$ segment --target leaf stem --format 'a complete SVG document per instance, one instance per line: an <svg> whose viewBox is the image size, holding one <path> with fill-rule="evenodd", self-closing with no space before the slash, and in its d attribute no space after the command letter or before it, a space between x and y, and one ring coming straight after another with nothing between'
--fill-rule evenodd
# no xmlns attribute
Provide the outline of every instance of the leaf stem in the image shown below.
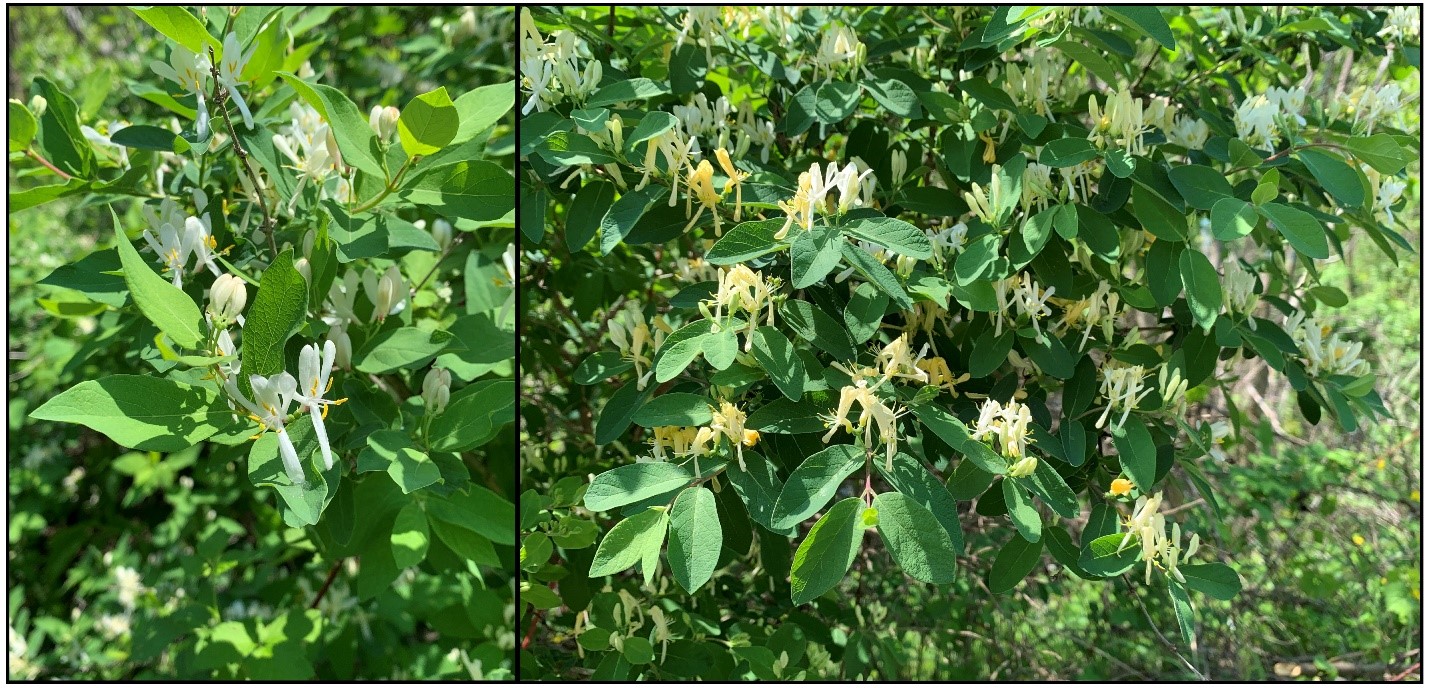
<svg viewBox="0 0 1430 688"><path fill-rule="evenodd" d="M343 563L344 559L338 559L333 565L324 582L316 594L308 609L316 609L334 581Z"/></svg>
<svg viewBox="0 0 1430 688"><path fill-rule="evenodd" d="M404 162L394 177L388 183L382 192L369 201L361 205L352 211L353 215L370 210L377 205L389 195L396 190L405 174L411 166L414 161L420 159L421 156L413 156Z"/></svg>
<svg viewBox="0 0 1430 688"><path fill-rule="evenodd" d="M31 158L67 181L73 178L73 176L63 171L48 160L32 149L27 148L25 152L27 156Z"/></svg>
<svg viewBox="0 0 1430 688"><path fill-rule="evenodd" d="M244 169L250 177L255 189L258 188L260 178L254 169L249 157L240 140L232 123L227 104L227 93L219 79L218 62L215 58L213 47L209 46L208 50L211 62L211 75L216 82L212 99L229 132L231 144ZM275 258L278 254L274 235L276 220L268 209L266 200L261 193L257 193L258 202L264 217L264 224L270 249Z"/></svg>

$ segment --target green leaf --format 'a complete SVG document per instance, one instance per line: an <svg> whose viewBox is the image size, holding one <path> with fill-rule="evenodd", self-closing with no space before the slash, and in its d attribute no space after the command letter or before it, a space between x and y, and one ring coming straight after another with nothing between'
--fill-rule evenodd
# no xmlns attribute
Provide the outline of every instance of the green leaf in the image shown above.
<svg viewBox="0 0 1430 688"><path fill-rule="evenodd" d="M466 492L454 492L444 497L428 496L425 502L431 518L470 530L498 544L513 545L517 539L511 525L515 521L516 507L511 502L499 495L478 485L468 485Z"/></svg>
<svg viewBox="0 0 1430 688"><path fill-rule="evenodd" d="M1180 632L1184 642L1195 652L1197 645L1195 635L1194 618L1193 609L1186 588L1176 581L1169 581L1169 592Z"/></svg>
<svg viewBox="0 0 1430 688"><path fill-rule="evenodd" d="M198 307L189 296L150 269L129 241L117 217L111 209L118 253L131 297L143 315L177 344L189 348L196 348L204 339L203 319ZM254 307L249 314L257 313L258 302L256 298ZM248 361L245 356L245 373L249 370ZM268 374L254 369L253 374Z"/></svg>
<svg viewBox="0 0 1430 688"><path fill-rule="evenodd" d="M918 420L954 450L962 454L980 468L989 474L1001 475L1007 473L1007 462L986 445L971 438L967 428L960 420L943 410L931 405L919 405L910 407Z"/></svg>
<svg viewBox="0 0 1430 688"><path fill-rule="evenodd" d="M852 290L849 302L846 306L843 315L843 320L854 345L862 344L872 338L879 328L889 303L889 298L871 284L860 284Z"/></svg>
<svg viewBox="0 0 1430 688"><path fill-rule="evenodd" d="M161 34L194 53L206 53L205 46L213 46L216 51L221 50L222 46L207 30L201 22L184 8L179 6L150 6L131 8L138 16Z"/></svg>
<svg viewBox="0 0 1430 688"><path fill-rule="evenodd" d="M661 187L652 185L640 190L628 191L613 203L600 222L601 233L600 246L601 255L607 255L622 241L653 202L663 195Z"/></svg>
<svg viewBox="0 0 1430 688"><path fill-rule="evenodd" d="M1365 204L1366 194L1359 177L1340 155L1335 155L1318 148L1309 148L1298 151L1298 157L1312 174L1343 208L1351 210L1360 208Z"/></svg>
<svg viewBox="0 0 1430 688"><path fill-rule="evenodd" d="M807 458L792 472L775 502L771 518L772 528L779 530L795 526L823 508L836 494L839 484L865 463L865 452L852 445L833 445Z"/></svg>
<svg viewBox="0 0 1430 688"><path fill-rule="evenodd" d="M743 222L724 233L706 253L706 260L714 265L721 266L744 262L773 252L779 249L781 245L773 237L785 226L785 218L774 218L766 220ZM797 228L792 228L791 232L802 232Z"/></svg>
<svg viewBox="0 0 1430 688"><path fill-rule="evenodd" d="M443 86L435 90L415 96L402 110L398 122L398 135L403 148L409 158L435 154L455 138L460 128L460 119L457 108Z"/></svg>
<svg viewBox="0 0 1430 688"><path fill-rule="evenodd" d="M1241 582L1236 572L1225 564L1218 562L1201 564L1185 564L1178 567L1185 578L1187 588L1206 594L1216 599L1225 601L1233 599L1241 590Z"/></svg>
<svg viewBox="0 0 1430 688"><path fill-rule="evenodd" d="M1030 542L1022 537L1014 537L1000 549L989 572L987 583L990 591L995 594L1009 592L1033 570L1041 560L1042 546L1041 542Z"/></svg>
<svg viewBox="0 0 1430 688"><path fill-rule="evenodd" d="M1056 469L1049 461L1039 460L1034 473L1025 484L1046 504L1062 517L1069 519L1075 519L1081 511L1076 495Z"/></svg>
<svg viewBox="0 0 1430 688"><path fill-rule="evenodd" d="M1220 241L1231 241L1250 234L1255 227L1257 220L1256 209L1250 204L1237 198L1228 197L1218 200L1213 206L1210 218L1213 236Z"/></svg>
<svg viewBox="0 0 1430 688"><path fill-rule="evenodd" d="M863 500L852 496L836 504L815 524L797 550L792 561L790 583L792 602L797 605L805 604L824 594L838 584L853 563L863 536L860 519L864 506Z"/></svg>
<svg viewBox="0 0 1430 688"><path fill-rule="evenodd" d="M94 151L82 134L74 101L51 81L43 77L35 77L34 86L39 95L47 100L48 106L38 118L38 148L53 164L64 172L79 178L89 177L95 160ZM77 181L71 178L70 183Z"/></svg>
<svg viewBox="0 0 1430 688"><path fill-rule="evenodd" d="M1070 536L1062 526L1057 524L1047 524L1044 541L1048 550L1058 562L1069 569L1080 578L1087 579L1094 579L1098 578L1083 569L1079 562L1080 550L1072 541Z"/></svg>
<svg viewBox="0 0 1430 688"><path fill-rule="evenodd" d="M1171 168L1168 173L1169 178L1188 205L1200 210L1211 210L1220 199L1235 196L1231 185L1221 173L1210 167L1199 165L1178 165Z"/></svg>
<svg viewBox="0 0 1430 688"><path fill-rule="evenodd" d="M147 451L174 452L188 448L232 424L232 416L213 391L164 378L136 375L113 375L84 381L49 399L29 414L34 419L82 424L103 434L122 446Z"/></svg>
<svg viewBox="0 0 1430 688"><path fill-rule="evenodd" d="M1382 133L1366 137L1351 137L1346 140L1346 146L1358 158L1382 174L1389 175L1398 174L1414 158L1390 135Z"/></svg>
<svg viewBox="0 0 1430 688"><path fill-rule="evenodd" d="M681 95L694 92L703 87L708 69L708 60L705 50L693 42L686 42L671 52L668 72L673 94Z"/></svg>
<svg viewBox="0 0 1430 688"><path fill-rule="evenodd" d="M853 360L858 356L849 334L839 322L825 312L806 301L791 299L785 302L781 309L784 321L798 337L812 343L817 347L838 360Z"/></svg>
<svg viewBox="0 0 1430 688"><path fill-rule="evenodd" d="M1306 212L1280 203L1269 202L1261 206L1259 210L1287 240L1296 251L1309 258L1325 260L1329 258L1330 254L1328 241L1322 223Z"/></svg>
<svg viewBox="0 0 1430 688"><path fill-rule="evenodd" d="M621 102L643 100L669 93L669 90L650 79L641 77L608 84L600 89L587 101L586 106L592 108L608 106Z"/></svg>
<svg viewBox="0 0 1430 688"><path fill-rule="evenodd" d="M983 236L970 242L959 254L955 260L953 267L956 281L959 285L966 286L984 276L993 265L999 256L1002 238L997 232Z"/></svg>
<svg viewBox="0 0 1430 688"><path fill-rule="evenodd" d="M916 227L901 220L885 217L857 219L840 228L846 233L854 237L886 248L900 255L917 259L929 259L932 255L932 246L926 235Z"/></svg>
<svg viewBox="0 0 1430 688"><path fill-rule="evenodd" d="M470 160L440 167L424 174L400 196L415 203L438 208L443 215L483 222L499 220L512 213L515 207L514 179L508 171L494 162L483 160Z"/></svg>
<svg viewBox="0 0 1430 688"><path fill-rule="evenodd" d="M368 435L366 448L358 455L358 472L377 470L385 471L400 488L405 495L442 481L440 468L427 454L414 447L410 438L406 433L395 430L381 430Z"/></svg>
<svg viewBox="0 0 1430 688"><path fill-rule="evenodd" d="M315 109L329 125L340 150L344 163L378 179L387 180L383 167L374 153L376 146L375 136L367 120L352 101L339 90L325 85L309 83L290 73L279 71L278 76L294 89L302 99ZM506 195L511 196L509 186Z"/></svg>
<svg viewBox="0 0 1430 688"><path fill-rule="evenodd" d="M1039 212L1026 220L1021 230L1021 238L1030 260L1043 250L1053 233L1054 218L1062 211L1058 205Z"/></svg>
<svg viewBox="0 0 1430 688"><path fill-rule="evenodd" d="M628 151L635 152L636 145L654 138L674 128L679 124L675 116L667 112L656 110L646 113L630 135L626 139L626 147Z"/></svg>
<svg viewBox="0 0 1430 688"><path fill-rule="evenodd" d="M455 554L478 565L496 568L503 566L502 560L498 556L490 540L470 530L439 520L430 520L429 524L432 531L442 543Z"/></svg>
<svg viewBox="0 0 1430 688"><path fill-rule="evenodd" d="M936 584L953 582L956 565L955 552L947 532L930 511L914 499L897 492L877 494L872 505L878 514L877 527L891 553L905 573L920 581Z"/></svg>
<svg viewBox="0 0 1430 688"><path fill-rule="evenodd" d="M1215 322L1223 304L1222 293L1218 272L1207 257L1199 251L1189 246L1181 254L1178 261L1179 269L1186 295L1188 305L1194 320L1205 331L1209 332Z"/></svg>
<svg viewBox="0 0 1430 688"><path fill-rule="evenodd" d="M588 575L593 579L621 572L641 562L647 580L654 575L654 568L645 564L652 559L651 553L658 557L660 547L665 538L669 517L664 508L651 507L621 521L602 539L592 560Z"/></svg>
<svg viewBox="0 0 1430 688"><path fill-rule="evenodd" d="M753 337L752 354L761 367L769 374L772 380L786 398L797 402L802 397L805 372L802 360L797 356L794 346L778 329L770 326L763 326L755 330Z"/></svg>
<svg viewBox="0 0 1430 688"><path fill-rule="evenodd" d="M144 125L132 125L121 129L113 133L110 138L112 143L136 149L166 152L174 152L178 149L177 144L182 138L170 131L159 127Z"/></svg>
<svg viewBox="0 0 1430 688"><path fill-rule="evenodd" d="M430 541L430 536L426 514L418 502L410 502L398 512L390 537L394 560L399 569L405 569L420 564L426 557Z"/></svg>
<svg viewBox="0 0 1430 688"><path fill-rule="evenodd" d="M691 593L709 581L717 565L723 542L723 536L714 494L706 487L698 486L683 491L676 499L670 511L670 546L667 554L673 577L682 588Z"/></svg>
<svg viewBox="0 0 1430 688"><path fill-rule="evenodd" d="M491 84L478 87L459 96L454 102L458 115L460 124L457 133L449 143L454 145L468 141L497 123L513 109L515 101L515 85L509 81L501 83Z"/></svg>
<svg viewBox="0 0 1430 688"><path fill-rule="evenodd" d="M814 112L816 119L823 124L830 125L837 124L851 115L858 106L862 91L858 84L835 81L827 81L819 87L815 95Z"/></svg>
<svg viewBox="0 0 1430 688"><path fill-rule="evenodd" d="M642 427L649 428L671 426L689 427L706 425L711 422L712 417L710 407L711 402L708 397L687 393L668 393L653 398L636 411L633 417L633 422Z"/></svg>
<svg viewBox="0 0 1430 688"><path fill-rule="evenodd" d="M1161 240L1180 242L1186 241L1187 223L1185 216L1153 192L1140 185L1134 185L1132 192L1133 213L1145 229Z"/></svg>
<svg viewBox="0 0 1430 688"><path fill-rule="evenodd" d="M8 105L9 137L8 148L10 152L22 151L28 148L36 136L38 128L38 123L32 112L22 103L12 99Z"/></svg>
<svg viewBox="0 0 1430 688"><path fill-rule="evenodd" d="M845 261L853 267L857 273L890 299L901 309L908 310L913 308L913 301L904 290L897 277L882 264L865 251L850 243L843 243L841 248Z"/></svg>
<svg viewBox="0 0 1430 688"><path fill-rule="evenodd" d="M791 279L792 286L796 289L802 289L823 281L830 271L838 265L842 256L841 246L844 242L843 236L839 230L826 227L814 227L810 231L800 232L795 238L790 247Z"/></svg>
<svg viewBox="0 0 1430 688"><path fill-rule="evenodd" d="M740 352L738 343L737 332L732 328L727 328L717 332L711 333L702 338L701 352L712 368L722 371L733 365Z"/></svg>
<svg viewBox="0 0 1430 688"><path fill-rule="evenodd" d="M1040 516L1018 480L1005 476L1002 481L1002 489L1008 513L1021 537L1030 542L1040 542L1042 535L1042 522Z"/></svg>
<svg viewBox="0 0 1430 688"><path fill-rule="evenodd" d="M874 466L892 487L929 511L946 532L954 552L961 552L964 547L963 533L958 517L958 506L952 494L938 478L914 458L899 451L892 460L892 470L886 470L884 461L873 461Z"/></svg>
<svg viewBox="0 0 1430 688"><path fill-rule="evenodd" d="M1148 493L1153 486L1156 473L1156 448L1146 425L1137 416L1130 416L1121 428L1112 430L1112 438L1123 471L1143 493Z"/></svg>
<svg viewBox="0 0 1430 688"><path fill-rule="evenodd" d="M452 334L442 330L429 331L409 326L385 331L369 340L353 357L354 366L358 371L375 374L389 372L394 370L419 367L446 349L452 341ZM244 348L245 366L247 365L247 347Z"/></svg>
<svg viewBox="0 0 1430 688"><path fill-rule="evenodd" d="M1124 547L1122 543L1127 534L1115 532L1095 538L1085 543L1078 563L1084 570L1093 575L1107 577L1119 575L1129 570L1138 563L1141 549L1135 536L1128 540ZM1085 540L1089 535L1085 532L1083 536Z"/></svg>
<svg viewBox="0 0 1430 688"><path fill-rule="evenodd" d="M1086 138L1060 138L1049 142L1043 147L1039 157L1039 163L1056 168L1062 168L1071 167L1097 158L1099 153Z"/></svg>
<svg viewBox="0 0 1430 688"><path fill-rule="evenodd" d="M995 371L1005 362L1014 345L1016 338L1015 330L1010 327L1000 335L992 328L986 329L974 344L973 351L968 364L968 371L973 378L983 378Z"/></svg>
<svg viewBox="0 0 1430 688"><path fill-rule="evenodd" d="M700 320L686 325L667 337L655 357L653 365L656 382L663 383L680 375L695 359L701 352L704 339L710 335L708 321Z"/></svg>
<svg viewBox="0 0 1430 688"><path fill-rule="evenodd" d="M1104 161L1108 170L1114 177L1121 178L1126 178L1132 175L1135 170L1136 160L1124 151L1113 149L1104 152Z"/></svg>
<svg viewBox="0 0 1430 688"><path fill-rule="evenodd" d="M899 80L891 78L876 78L860 81L861 85L867 90L874 100L890 112L898 116L911 119L919 116L921 110L917 94L906 84Z"/></svg>
<svg viewBox="0 0 1430 688"><path fill-rule="evenodd" d="M1154 6L1119 5L1103 7L1104 11L1119 22L1156 41L1168 50L1177 51L1175 38L1166 20L1159 9Z"/></svg>
<svg viewBox="0 0 1430 688"><path fill-rule="evenodd" d="M515 420L516 406L516 394L515 381L511 379L485 379L468 386L451 395L447 406L432 422L429 433L432 450L449 452L469 451L493 439L503 426Z"/></svg>
<svg viewBox="0 0 1430 688"><path fill-rule="evenodd" d="M604 179L596 179L585 184L570 203L565 230L566 245L573 252L581 250L594 237L603 217L607 214L614 200L616 188L614 184Z"/></svg>
<svg viewBox="0 0 1430 688"><path fill-rule="evenodd" d="M647 394L639 389L638 381L632 380L621 387L611 396L601 411L596 423L594 440L600 446L616 440L624 433L631 423L634 412L643 402Z"/></svg>
<svg viewBox="0 0 1430 688"><path fill-rule="evenodd" d="M1108 84L1118 83L1118 73L1102 54L1088 46L1071 40L1061 40L1051 44L1080 64L1089 72Z"/></svg>
<svg viewBox="0 0 1430 688"><path fill-rule="evenodd" d="M772 519L775 505L782 490L783 486L773 465L760 454L747 449L743 452L744 462L743 470L738 464L731 464L725 471L725 476L745 504L751 518L762 526L774 530Z"/></svg>
<svg viewBox="0 0 1430 688"><path fill-rule="evenodd" d="M291 482L279 456L279 442L277 433L267 432L250 446L248 458L248 478L254 486L274 488L287 507L282 518L289 527L299 528L317 524L323 512L336 494L345 465L336 459L331 469L317 471L318 480L307 479L303 485L296 485ZM310 415L304 414L295 421L287 424L285 428L305 474L312 468L319 467L318 460L319 448ZM391 548L389 541L380 538L374 538L390 556Z"/></svg>
<svg viewBox="0 0 1430 688"><path fill-rule="evenodd" d="M662 462L647 462L624 465L602 473L594 478L585 495L584 506L593 512L608 511L658 495L673 491L694 481L695 477L690 470L682 465Z"/></svg>

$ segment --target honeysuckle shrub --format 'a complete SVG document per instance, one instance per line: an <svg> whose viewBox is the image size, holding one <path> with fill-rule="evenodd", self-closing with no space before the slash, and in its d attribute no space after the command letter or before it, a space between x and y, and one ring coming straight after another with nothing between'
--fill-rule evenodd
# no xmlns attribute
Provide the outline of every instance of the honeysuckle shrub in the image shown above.
<svg viewBox="0 0 1430 688"><path fill-rule="evenodd" d="M11 432L36 439L22 457L11 443L9 673L12 678L203 679L503 678L513 672L514 542L514 256L512 11L488 8L170 7L78 14L77 21L128 27L134 44L95 72L124 85L94 90L87 72L65 88L39 64L26 74L26 95L9 101L11 272L26 258L14 238L60 207L74 219L63 264L25 275L28 301L40 308L11 324L11 341L34 353L11 381Z"/></svg>
<svg viewBox="0 0 1430 688"><path fill-rule="evenodd" d="M873 671L863 637L909 586L937 586L919 599L1008 594L1049 562L1067 577L1105 582L1132 614L1152 604L1163 621L1147 639L1180 659L1197 650L1197 606L1238 595L1237 552L1217 547L1208 530L1223 517L1207 468L1242 438L1247 411L1225 412L1244 361L1262 361L1291 385L1303 420L1349 433L1386 419L1370 343L1335 316L1348 297L1321 274L1361 237L1399 261L1418 232L1418 181L1419 15L1412 9L1053 7L725 8L523 9L519 44L524 423L523 474L536 485L521 497L523 638L535 676L861 676Z"/></svg>

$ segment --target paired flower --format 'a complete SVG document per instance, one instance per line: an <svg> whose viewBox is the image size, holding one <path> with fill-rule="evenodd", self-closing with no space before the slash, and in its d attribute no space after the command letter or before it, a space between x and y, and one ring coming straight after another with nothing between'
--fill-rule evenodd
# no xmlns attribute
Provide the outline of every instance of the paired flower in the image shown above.
<svg viewBox="0 0 1430 688"><path fill-rule="evenodd" d="M392 264L379 278L375 270L370 268L363 273L363 283L367 294L374 307L372 318L374 322L383 322L389 316L399 313L405 308L408 296L408 287L397 266Z"/></svg>
<svg viewBox="0 0 1430 688"><path fill-rule="evenodd" d="M1120 428L1126 421L1132 410L1152 391L1150 387L1145 387L1143 381L1146 371L1142 365L1114 365L1110 359L1108 363L1102 370L1101 394L1107 401L1107 406L1094 427L1100 429L1106 426L1111 412L1115 409L1122 409L1122 417L1110 427Z"/></svg>
<svg viewBox="0 0 1430 688"><path fill-rule="evenodd" d="M1119 547L1124 547L1133 537L1137 538L1142 550L1142 559L1145 563L1145 583L1149 584L1153 568L1161 569L1176 580L1185 584L1186 580L1178 567L1199 551L1200 539L1198 534L1193 533L1184 552L1181 546L1182 534L1179 524L1173 523L1171 538L1166 535L1165 518L1159 511L1162 501L1161 493L1140 497L1135 504L1132 516L1123 524L1128 530Z"/></svg>
<svg viewBox="0 0 1430 688"><path fill-rule="evenodd" d="M424 378L422 388L422 397L430 415L440 414L446 407L450 397L451 374L449 370L434 365Z"/></svg>
<svg viewBox="0 0 1430 688"><path fill-rule="evenodd" d="M630 361L633 365L637 378L637 389L643 389L653 371L650 367L652 363L651 355L659 349L665 335L672 331L659 314L654 319L654 332L647 325L638 308L632 302L627 309L622 311L607 322L609 336L620 352L622 359Z"/></svg>
<svg viewBox="0 0 1430 688"><path fill-rule="evenodd" d="M155 73L178 84L187 93L193 94L197 100L197 120L196 133L201 140L208 137L210 121L206 100L207 81L211 70L211 64L208 58L180 46L176 46L172 49L169 63L154 60L150 66Z"/></svg>
<svg viewBox="0 0 1430 688"><path fill-rule="evenodd" d="M209 312L212 319L218 323L225 324L238 320L246 304L246 287L242 279L227 272L219 276L209 290L210 301Z"/></svg>
<svg viewBox="0 0 1430 688"><path fill-rule="evenodd" d="M190 257L195 256L197 265L204 265L215 276L222 274L213 257L217 243L211 233L208 216L202 217L186 216L172 199L165 198L157 212L150 206L142 206L141 211L149 226L142 235L146 243L163 261L172 278L174 287L181 287ZM195 189L196 200L206 201L201 192ZM199 203L199 213L203 211L204 203Z"/></svg>
<svg viewBox="0 0 1430 688"><path fill-rule="evenodd" d="M244 82L242 73L256 51L256 44L245 54L242 50L237 35L230 31L223 41L223 55L219 65L219 81L240 110L247 128L251 129L255 126L250 111L239 90L239 84Z"/></svg>
<svg viewBox="0 0 1430 688"><path fill-rule="evenodd" d="M379 139L384 142L390 141L397 129L397 123L400 117L400 111L394 106L375 106L370 110L369 124L370 128Z"/></svg>
<svg viewBox="0 0 1430 688"><path fill-rule="evenodd" d="M1041 332L1038 322L1052 313L1048 302L1055 292L1055 288L1042 289L1030 274L1024 273L995 283L995 295L999 309L994 312L995 333L1001 335L1004 323L1015 311L1018 318L1027 318L1036 332Z"/></svg>
<svg viewBox="0 0 1430 688"><path fill-rule="evenodd" d="M1084 333L1077 350L1083 350L1094 328L1101 327L1105 340L1110 342L1113 337L1115 324L1122 311L1120 297L1107 282L1100 282L1098 288L1088 297L1080 300L1063 302L1064 314L1060 329L1064 332L1082 326Z"/></svg>
<svg viewBox="0 0 1430 688"><path fill-rule="evenodd" d="M767 312L766 325L773 325L775 314L774 293L779 284L777 280L768 279L761 273L739 263L732 268L719 268L719 282L714 298L700 302L699 310L705 317L716 321L711 324L711 332L718 332L723 326L725 319L735 317L737 313L744 313L747 319L745 330L746 341L744 349L747 353L752 347L752 337L762 310ZM712 302L715 308L712 316L709 306Z"/></svg>
<svg viewBox="0 0 1430 688"><path fill-rule="evenodd" d="M1001 455L1010 461L1009 476L1015 478L1027 477L1036 470L1037 458L1026 453L1031 416L1028 406L1011 399L1006 406L995 400L989 399L980 408L980 415L971 435L973 439L981 441L991 437L995 442Z"/></svg>
<svg viewBox="0 0 1430 688"><path fill-rule="evenodd" d="M880 441L885 445L886 467L892 471L892 459L897 450L897 420L906 410L896 410L878 397L874 391L882 382L870 387L865 379L857 379L853 385L842 387L838 406L833 415L823 417L830 431L822 439L826 444L841 427L850 434L863 434L863 446L870 451L873 446L873 430L877 425ZM851 423L848 417L856 401L862 409L856 421Z"/></svg>

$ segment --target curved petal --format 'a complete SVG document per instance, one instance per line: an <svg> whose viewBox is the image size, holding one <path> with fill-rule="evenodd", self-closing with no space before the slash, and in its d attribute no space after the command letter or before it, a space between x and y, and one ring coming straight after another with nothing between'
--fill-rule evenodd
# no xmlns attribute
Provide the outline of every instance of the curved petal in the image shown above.
<svg viewBox="0 0 1430 688"><path fill-rule="evenodd" d="M295 485L306 486L306 482L303 470L291 440L285 429L279 427L278 436L280 453L287 475Z"/></svg>

